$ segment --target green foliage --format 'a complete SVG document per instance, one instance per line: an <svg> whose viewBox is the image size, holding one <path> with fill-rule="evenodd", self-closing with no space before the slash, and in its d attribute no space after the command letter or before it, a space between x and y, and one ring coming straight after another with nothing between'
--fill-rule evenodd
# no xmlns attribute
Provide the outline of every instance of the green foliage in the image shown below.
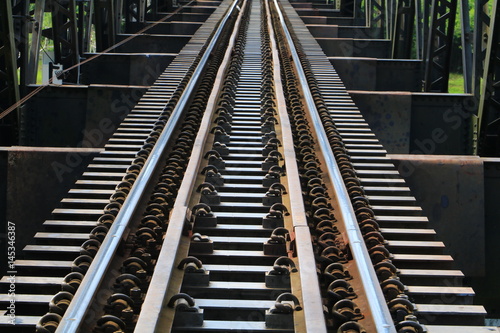
<svg viewBox="0 0 500 333"><path fill-rule="evenodd" d="M52 17L51 13L46 13L48 12L44 13L43 26L42 24L43 29L47 29L52 27Z"/></svg>
<svg viewBox="0 0 500 333"><path fill-rule="evenodd" d="M449 93L456 94L460 94L464 93L464 78L462 74L456 73L450 73L449 84Z"/></svg>

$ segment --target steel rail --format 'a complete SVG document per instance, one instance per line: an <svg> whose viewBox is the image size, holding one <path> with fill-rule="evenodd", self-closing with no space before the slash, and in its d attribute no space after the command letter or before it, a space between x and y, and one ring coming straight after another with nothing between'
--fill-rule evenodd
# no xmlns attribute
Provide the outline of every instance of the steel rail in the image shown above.
<svg viewBox="0 0 500 333"><path fill-rule="evenodd" d="M203 159L203 150L210 132L210 123L216 108L216 100L223 83L222 78L229 65L238 32L246 6L246 0L243 0L242 8L237 19L225 54L210 96L207 102L207 106L200 124L200 129L195 139L192 153L185 171L185 176L180 187L174 206L171 213L170 221L164 241L169 245L161 248L158 260L158 269L153 273L150 291L146 295L141 313L138 319L134 332L144 333L149 332L166 331L160 316L167 301L167 296L172 278L172 274L176 268L176 262L183 229L187 214L189 202L198 176L198 171ZM235 0L233 5L239 2ZM151 292L152 287L156 290Z"/></svg>
<svg viewBox="0 0 500 333"><path fill-rule="evenodd" d="M317 141L326 162L326 168L338 200L340 217L343 221L345 225L351 251L353 255L356 266L362 278L361 280L367 301L377 332L392 333L396 332L391 316L374 269L355 215L349 196L325 131L320 118L303 69L291 35L277 0L273 0L274 4L289 47L302 89L309 114L312 121L312 124L317 136Z"/></svg>
<svg viewBox="0 0 500 333"><path fill-rule="evenodd" d="M278 112L282 126L282 141L286 170L287 180L289 188L290 208L294 230L297 250L301 297L305 328L307 332L326 333L326 328L322 301L316 269L316 265L309 227L307 221L301 187L292 131L286 105L281 77L281 68L279 58L277 43L273 29L269 3L265 2L266 9L268 13L267 20L272 51L273 69Z"/></svg>
<svg viewBox="0 0 500 333"><path fill-rule="evenodd" d="M135 182L108 232L108 233L87 272L63 317L57 328L56 332L77 332L91 305L94 298L127 229L141 201L144 192L151 181L158 167L162 165L162 157L181 117L183 112L196 88L198 82L211 54L218 42L224 28L237 5L238 0L234 0L222 19L200 61L171 115Z"/></svg>

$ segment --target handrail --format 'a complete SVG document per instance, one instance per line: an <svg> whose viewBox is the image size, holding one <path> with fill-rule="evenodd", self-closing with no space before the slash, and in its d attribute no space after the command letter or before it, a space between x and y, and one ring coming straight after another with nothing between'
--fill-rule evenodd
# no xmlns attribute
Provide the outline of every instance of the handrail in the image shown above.
<svg viewBox="0 0 500 333"><path fill-rule="evenodd" d="M144 192L151 181L155 172L162 161L162 157L185 108L188 104L190 98L195 89L207 62L218 41L223 29L228 21L238 1L235 0L221 21L198 65L173 111L165 127L157 141L128 195L123 205L110 228L108 233L87 272L56 330L56 333L77 332L90 307L100 285L107 272L112 259L116 252L124 234L141 201Z"/></svg>
<svg viewBox="0 0 500 333"><path fill-rule="evenodd" d="M360 230L357 221L351 202L348 200L349 196L325 131L320 118L303 69L292 38L285 21L284 17L278 4L277 0L273 0L292 56L293 62L297 72L301 86L303 87L304 98L317 136L317 140L325 160L326 167L339 203L339 212L345 224L351 251L355 260L356 265L362 278L362 284L377 332L392 333L396 332L393 322L378 280Z"/></svg>

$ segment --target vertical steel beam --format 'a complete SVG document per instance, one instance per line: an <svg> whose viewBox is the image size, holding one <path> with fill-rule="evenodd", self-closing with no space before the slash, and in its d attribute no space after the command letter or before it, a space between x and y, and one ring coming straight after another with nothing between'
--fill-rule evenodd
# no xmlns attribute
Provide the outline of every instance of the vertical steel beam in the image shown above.
<svg viewBox="0 0 500 333"><path fill-rule="evenodd" d="M451 56L452 44L457 6L457 0L432 0L431 19L425 61L424 91L431 92L448 92L450 62Z"/></svg>
<svg viewBox="0 0 500 333"><path fill-rule="evenodd" d="M394 31L392 41L392 58L399 59L410 59L412 56L412 50L416 19L416 4L415 0L398 0L394 24Z"/></svg>
<svg viewBox="0 0 500 333"><path fill-rule="evenodd" d="M76 5L75 0L51 0L50 5L52 16L52 36L54 43L54 48L55 62L63 65L64 69L67 69L79 63L80 61L80 55L78 41L78 31L76 13ZM68 72L64 80L70 82L78 82L78 74L76 71Z"/></svg>
<svg viewBox="0 0 500 333"><path fill-rule="evenodd" d="M490 25L486 49L486 54L484 64L484 74L481 85L480 100L477 119L477 130L475 131L474 146L474 152L482 156L500 156L500 7L497 0L494 0L492 8L492 12L490 20Z"/></svg>
<svg viewBox="0 0 500 333"><path fill-rule="evenodd" d="M124 6L124 0L114 0L115 12L115 30L116 34L124 32L123 31L122 23L123 25L125 21Z"/></svg>
<svg viewBox="0 0 500 333"><path fill-rule="evenodd" d="M364 21L366 25L368 25L368 21L367 23L368 18L366 16L367 10L365 9L369 8L369 4L366 3L372 1L370 0L365 0L367 1L359 0L354 0L353 16L354 16L355 21L355 25L359 25L360 23L358 22L363 21Z"/></svg>
<svg viewBox="0 0 500 333"><path fill-rule="evenodd" d="M424 48L425 42L424 35L423 12L423 7L422 0L415 0L415 7L416 11L415 20L415 37L416 41L415 46L416 50L416 59L424 59Z"/></svg>
<svg viewBox="0 0 500 333"><path fill-rule="evenodd" d="M26 79L28 67L29 43L29 26L31 25L29 13L29 0L14 0L12 9L13 21L13 29L17 58L17 67L20 73L19 80L20 94L23 95L25 94Z"/></svg>
<svg viewBox="0 0 500 333"><path fill-rule="evenodd" d="M472 47L472 42L473 38L471 33L470 22L469 9L469 5L468 0L461 0L460 12L461 32L462 57L462 61L464 80L464 93L472 93L472 68L473 64Z"/></svg>
<svg viewBox="0 0 500 333"><path fill-rule="evenodd" d="M90 51L91 41L91 35L93 18L94 6L94 0L76 0L77 12L78 43L81 54L85 53ZM100 3L100 0L96 1Z"/></svg>
<svg viewBox="0 0 500 333"><path fill-rule="evenodd" d="M141 22L145 22L145 16L147 8L147 4L146 0L124 0L125 10L125 15L126 31L131 32L132 27L134 23Z"/></svg>
<svg viewBox="0 0 500 333"><path fill-rule="evenodd" d="M151 12L150 14L155 18L151 20L156 20L157 14L158 16L159 8L161 6L160 2L163 2L159 0L151 0L150 10Z"/></svg>
<svg viewBox="0 0 500 333"><path fill-rule="evenodd" d="M139 17L138 21L141 22L145 22L145 18L147 10L147 1L145 0L139 0L138 17Z"/></svg>
<svg viewBox="0 0 500 333"><path fill-rule="evenodd" d="M392 38L392 35L395 28L396 17L397 13L398 0L387 0L388 2L388 21L387 19L388 25L388 38Z"/></svg>
<svg viewBox="0 0 500 333"><path fill-rule="evenodd" d="M45 0L35 0L35 6L33 16L33 22L31 28L31 40L29 52L28 67L26 75L26 84L35 84L37 79L39 57L40 53L40 42L41 40L43 23L45 7Z"/></svg>
<svg viewBox="0 0 500 333"><path fill-rule="evenodd" d="M4 110L19 100L19 91L17 73L17 62L13 20L12 9L12 4L10 0L5 1L0 1L0 110Z"/></svg>
<svg viewBox="0 0 500 333"><path fill-rule="evenodd" d="M340 4L340 11L343 17L354 17L354 9L355 1L353 0L342 0Z"/></svg>
<svg viewBox="0 0 500 333"><path fill-rule="evenodd" d="M115 15L116 15L114 1L110 0L105 0L103 1L97 1L95 4L95 18L96 40L97 51L102 51L110 47L115 44L116 29L116 25L115 20L117 19Z"/></svg>
<svg viewBox="0 0 500 333"><path fill-rule="evenodd" d="M430 31L431 19L432 5L432 1L427 0L423 0L423 21L423 49L422 58L425 62L425 58L427 54L428 43Z"/></svg>
<svg viewBox="0 0 500 333"><path fill-rule="evenodd" d="M386 30L388 27L387 21L388 17L387 13L388 9L387 2L386 0L370 0L370 7L368 8L369 12L369 26L371 30L371 37L375 38L383 39L389 36Z"/></svg>
<svg viewBox="0 0 500 333"><path fill-rule="evenodd" d="M12 4L11 0L0 1L0 114L5 110L18 101L20 96L17 75L17 63L12 10ZM3 129L2 138L2 144L13 144L15 140L12 138L17 131L18 115L14 113L10 113L7 117L0 120L0 125Z"/></svg>
<svg viewBox="0 0 500 333"><path fill-rule="evenodd" d="M138 9L138 1L136 0L123 0L124 7L123 12L124 10L125 30L128 34L129 33L131 29L131 24L138 21L137 13Z"/></svg>
<svg viewBox="0 0 500 333"><path fill-rule="evenodd" d="M473 78L472 91L478 100L479 98L479 94L481 90L480 86L481 78L483 77L484 69L484 62L486 55L486 50L490 25L490 17L488 11L488 0L475 0L474 35L474 49L473 58L474 56L473 65Z"/></svg>

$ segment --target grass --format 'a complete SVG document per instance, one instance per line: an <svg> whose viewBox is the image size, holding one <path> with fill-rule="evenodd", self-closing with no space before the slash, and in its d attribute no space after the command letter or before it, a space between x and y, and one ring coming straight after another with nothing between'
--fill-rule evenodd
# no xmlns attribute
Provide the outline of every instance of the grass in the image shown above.
<svg viewBox="0 0 500 333"><path fill-rule="evenodd" d="M449 84L449 93L461 94L464 93L464 79L462 74L460 73L450 73Z"/></svg>

